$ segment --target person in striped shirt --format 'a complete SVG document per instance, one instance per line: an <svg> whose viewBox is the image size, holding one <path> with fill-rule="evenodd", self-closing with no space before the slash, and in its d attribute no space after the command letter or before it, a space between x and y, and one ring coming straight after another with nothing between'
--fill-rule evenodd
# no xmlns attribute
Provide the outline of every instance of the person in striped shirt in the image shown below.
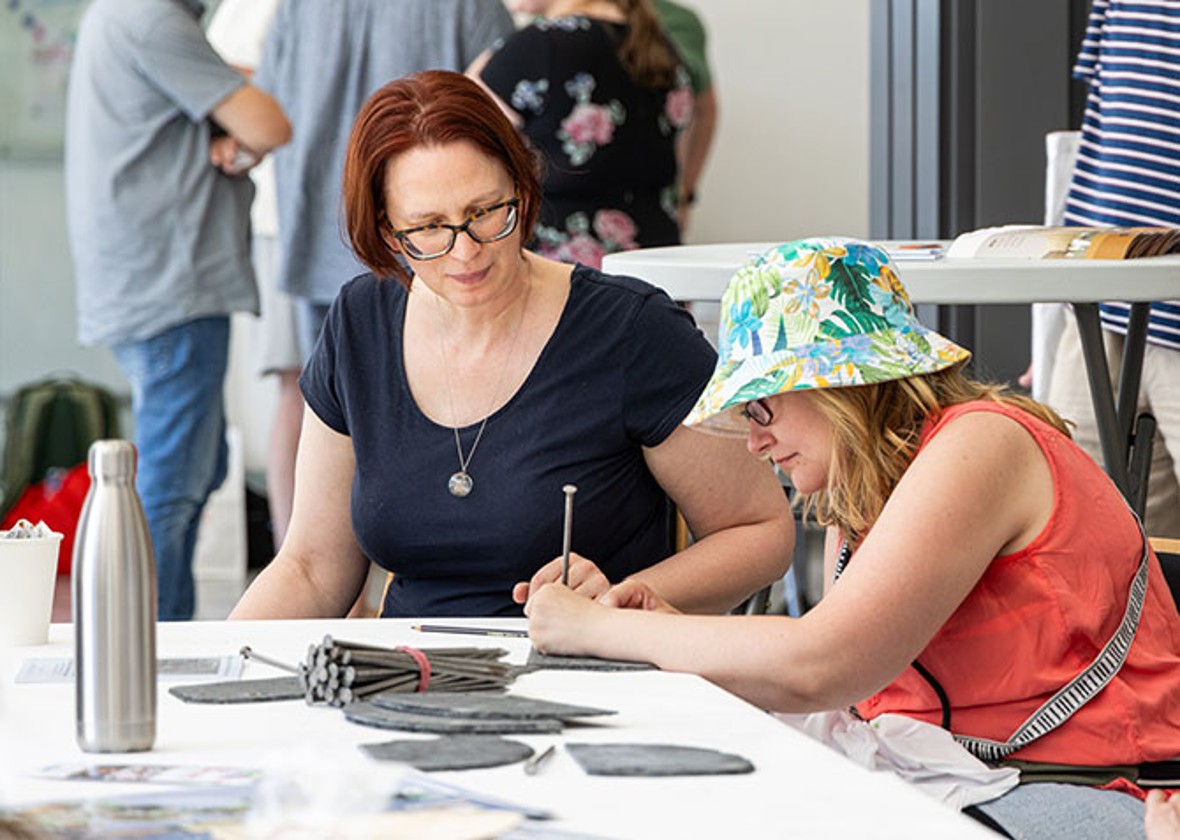
<svg viewBox="0 0 1180 840"><path fill-rule="evenodd" d="M1090 83L1080 145L1065 210L1065 224L1083 226L1180 226L1180 0L1094 0L1074 74ZM1180 300L1152 303L1139 406L1153 412L1159 425L1154 444L1147 503L1147 532L1159 536L1180 537ZM1076 326L1071 317L1060 344L1046 401L1063 415L1079 423L1074 439L1097 460L1102 460ZM1105 342L1112 369L1116 371L1121 358L1130 308L1128 303L1109 302L1100 305Z"/></svg>

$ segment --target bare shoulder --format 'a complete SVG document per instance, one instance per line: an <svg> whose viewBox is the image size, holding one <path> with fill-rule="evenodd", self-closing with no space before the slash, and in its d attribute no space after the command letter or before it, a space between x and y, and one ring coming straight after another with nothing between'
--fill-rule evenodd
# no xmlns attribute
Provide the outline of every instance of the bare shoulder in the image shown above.
<svg viewBox="0 0 1180 840"><path fill-rule="evenodd" d="M969 453L975 458L985 458L1007 459L1014 457L1028 457L1040 452L1040 448L1030 431L1016 419L995 411L982 410L965 413L947 422L924 451L938 452L948 454L959 452Z"/></svg>
<svg viewBox="0 0 1180 840"><path fill-rule="evenodd" d="M1053 482L1048 462L1031 433L1016 420L997 412L979 411L967 413L949 420L923 448L903 476L893 494L913 503L912 494L917 493L924 506L949 513L960 504L973 511L984 505L995 515L1011 513L1014 525L1024 529L1028 515L1039 518L1052 506ZM931 498L929 492L933 486L941 489L936 498ZM955 511L955 515L962 515L966 511Z"/></svg>
<svg viewBox="0 0 1180 840"><path fill-rule="evenodd" d="M963 524L964 529L986 531L994 545L996 554L1011 552L1023 547L1040 532L1050 517L1054 501L1053 477L1047 460L1034 437L1019 421L998 412L980 411L965 414L950 420L918 455L897 488L896 495ZM937 498L930 498L930 487L941 488ZM987 510L987 516L978 516L981 510Z"/></svg>

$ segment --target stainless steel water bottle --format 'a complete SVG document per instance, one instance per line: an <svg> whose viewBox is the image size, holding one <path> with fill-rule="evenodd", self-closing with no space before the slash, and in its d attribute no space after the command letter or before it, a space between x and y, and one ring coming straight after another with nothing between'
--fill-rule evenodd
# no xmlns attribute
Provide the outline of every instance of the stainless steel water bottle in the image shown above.
<svg viewBox="0 0 1180 840"><path fill-rule="evenodd" d="M91 484L78 524L72 560L72 596L75 645L76 721L78 745L87 752L123 752L149 750L155 741L157 696L156 623L157 598L155 561L146 516L135 488L136 450L130 442L118 440L99 440L90 447L88 462Z"/></svg>

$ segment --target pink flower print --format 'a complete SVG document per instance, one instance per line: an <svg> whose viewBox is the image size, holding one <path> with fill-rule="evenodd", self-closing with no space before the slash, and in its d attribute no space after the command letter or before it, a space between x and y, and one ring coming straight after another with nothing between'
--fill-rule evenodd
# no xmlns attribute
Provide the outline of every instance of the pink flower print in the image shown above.
<svg viewBox="0 0 1180 840"><path fill-rule="evenodd" d="M571 112L561 124L561 129L572 142L579 144L592 144L598 146L606 145L612 140L615 126L607 107L588 103L582 103L575 106Z"/></svg>
<svg viewBox="0 0 1180 840"><path fill-rule="evenodd" d="M635 240L637 232L637 227L629 215L619 210L604 210L596 211L593 222L593 228L598 238L608 243L612 243L617 246L619 250L628 250L637 247Z"/></svg>
<svg viewBox="0 0 1180 840"><path fill-rule="evenodd" d="M683 129L691 120L693 113L693 95L688 87L682 86L674 89L667 94L665 101L665 114L672 126L678 129Z"/></svg>
<svg viewBox="0 0 1180 840"><path fill-rule="evenodd" d="M601 268L602 261L605 251L601 244L592 237L586 234L578 234L573 237L559 249L559 260L569 263L578 262L597 269Z"/></svg>

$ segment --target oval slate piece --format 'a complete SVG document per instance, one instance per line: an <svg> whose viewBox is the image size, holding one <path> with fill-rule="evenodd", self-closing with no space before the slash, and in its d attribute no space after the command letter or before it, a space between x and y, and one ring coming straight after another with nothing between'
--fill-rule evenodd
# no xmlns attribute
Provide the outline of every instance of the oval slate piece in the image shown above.
<svg viewBox="0 0 1180 840"><path fill-rule="evenodd" d="M421 771L461 770L502 766L524 760L532 756L535 751L526 744L492 735L447 735L432 739L396 740L380 743L361 745L361 749L374 759L382 761L395 761L408 764Z"/></svg>
<svg viewBox="0 0 1180 840"><path fill-rule="evenodd" d="M751 773L755 768L753 764L744 757L711 749L659 744L604 744L570 743L565 748L587 774L610 776L671 776L737 774Z"/></svg>
<svg viewBox="0 0 1180 840"><path fill-rule="evenodd" d="M390 692L373 695L371 703L386 709L411 712L419 714L482 719L504 719L523 720L546 719L568 720L584 717L612 715L618 713L613 710L567 704L512 694L490 694L486 692L436 693L413 694Z"/></svg>
<svg viewBox="0 0 1180 840"><path fill-rule="evenodd" d="M369 702L362 701L349 704L343 708L346 719L355 723L387 729L444 734L553 734L562 731L562 721L555 719L520 720L446 717L386 709Z"/></svg>
<svg viewBox="0 0 1180 840"><path fill-rule="evenodd" d="M185 702L196 703L222 704L302 699L306 695L296 676L247 680L201 683L173 686L169 688L169 693Z"/></svg>
<svg viewBox="0 0 1180 840"><path fill-rule="evenodd" d="M533 670L555 669L561 670L608 671L622 671L653 670L657 667L651 663L623 660L605 659L594 657L576 657L542 653L531 647L526 666Z"/></svg>

